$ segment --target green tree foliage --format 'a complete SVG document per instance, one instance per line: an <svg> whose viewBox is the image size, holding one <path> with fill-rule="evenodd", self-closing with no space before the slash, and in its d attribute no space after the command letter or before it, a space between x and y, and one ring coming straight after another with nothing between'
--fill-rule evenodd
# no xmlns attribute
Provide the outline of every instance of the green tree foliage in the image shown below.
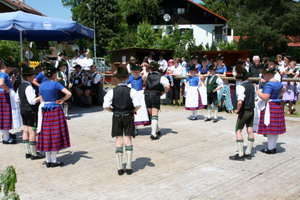
<svg viewBox="0 0 300 200"><path fill-rule="evenodd" d="M156 42L160 39L161 33L156 33L154 29L152 28L150 24L146 22L142 22L138 27L136 37L137 35L137 38L136 47L147 48L154 48L157 46Z"/></svg>
<svg viewBox="0 0 300 200"><path fill-rule="evenodd" d="M6 57L11 56L17 60L15 61L19 61L20 59L20 53L19 48L20 50L19 42L11 41L0 40L0 54L1 58L8 58Z"/></svg>
<svg viewBox="0 0 300 200"><path fill-rule="evenodd" d="M6 170L1 174L0 175L0 192L2 192L3 190L4 196L3 200L18 200L20 199L18 194L15 193L15 186L17 182L17 177L15 169L13 166L8 166Z"/></svg>
<svg viewBox="0 0 300 200"><path fill-rule="evenodd" d="M122 18L120 13L119 0L62 0L63 5L71 8L73 20L77 21L82 24L89 27L93 28L93 21L95 17L96 32L97 50L97 55L104 56L107 52L107 48L109 43L113 38L117 37L120 30L120 25ZM81 48L88 48L93 49L93 40L79 40L78 43ZM88 4L93 11L89 11L87 4Z"/></svg>

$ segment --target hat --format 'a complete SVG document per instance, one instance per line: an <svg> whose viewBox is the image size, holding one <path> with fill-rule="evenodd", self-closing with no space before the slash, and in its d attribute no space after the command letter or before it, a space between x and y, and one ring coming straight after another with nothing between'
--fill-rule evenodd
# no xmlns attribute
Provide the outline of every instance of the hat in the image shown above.
<svg viewBox="0 0 300 200"><path fill-rule="evenodd" d="M81 65L78 64L74 66L75 69L78 68L82 69L80 68L82 68Z"/></svg>
<svg viewBox="0 0 300 200"><path fill-rule="evenodd" d="M210 64L212 65L209 65L208 70L217 70L217 68L214 64Z"/></svg>
<svg viewBox="0 0 300 200"><path fill-rule="evenodd" d="M160 52L159 57L164 57L165 56L165 52Z"/></svg>
<svg viewBox="0 0 300 200"><path fill-rule="evenodd" d="M136 58L133 56L131 56L129 61L136 61Z"/></svg>
<svg viewBox="0 0 300 200"><path fill-rule="evenodd" d="M276 57L275 56L271 56L271 57L267 59L267 61L272 62L274 62L277 66L278 64L278 62Z"/></svg>
<svg viewBox="0 0 300 200"><path fill-rule="evenodd" d="M223 60L224 59L222 55L220 54L218 54L218 57L217 55L216 60Z"/></svg>
<svg viewBox="0 0 300 200"><path fill-rule="evenodd" d="M242 74L237 74L235 77L236 79L245 80L249 77L250 77L251 73L249 73L245 68Z"/></svg>
<svg viewBox="0 0 300 200"><path fill-rule="evenodd" d="M195 70L196 71L197 70L195 65L193 65L189 67L190 72L191 70Z"/></svg>
<svg viewBox="0 0 300 200"><path fill-rule="evenodd" d="M36 74L36 72L33 68L27 67L26 67L22 69L22 71L21 75L32 75Z"/></svg>
<svg viewBox="0 0 300 200"><path fill-rule="evenodd" d="M14 65L15 60L14 59L12 56L9 56L9 57L3 60L4 65L7 67L13 67Z"/></svg>
<svg viewBox="0 0 300 200"><path fill-rule="evenodd" d="M158 71L160 66L156 61L152 61L150 64L150 69L153 71Z"/></svg>
<svg viewBox="0 0 300 200"><path fill-rule="evenodd" d="M63 66L67 66L68 65L66 61L65 60L61 60L63 61L60 61L58 65L59 67Z"/></svg>
<svg viewBox="0 0 300 200"><path fill-rule="evenodd" d="M174 65L174 61L175 60L171 59L169 60L168 61L168 66L170 66Z"/></svg>
<svg viewBox="0 0 300 200"><path fill-rule="evenodd" d="M128 71L126 67L118 67L117 70L116 77L120 77L127 78L130 74L129 75Z"/></svg>
<svg viewBox="0 0 300 200"><path fill-rule="evenodd" d="M270 67L268 64L265 64L263 67L262 73L264 74L268 73L272 73L275 74L277 69L276 66L271 65Z"/></svg>
<svg viewBox="0 0 300 200"><path fill-rule="evenodd" d="M202 61L208 61L207 55L204 55L201 60Z"/></svg>
<svg viewBox="0 0 300 200"><path fill-rule="evenodd" d="M142 70L141 66L136 65L131 63L130 66L131 71L141 71Z"/></svg>

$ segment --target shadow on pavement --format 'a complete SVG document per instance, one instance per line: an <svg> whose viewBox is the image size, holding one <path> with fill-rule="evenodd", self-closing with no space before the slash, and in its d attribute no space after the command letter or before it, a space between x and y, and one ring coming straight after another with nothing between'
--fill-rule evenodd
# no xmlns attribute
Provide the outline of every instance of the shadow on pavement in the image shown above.
<svg viewBox="0 0 300 200"><path fill-rule="evenodd" d="M253 148L252 152L254 153L252 154L256 154L256 153L261 151L262 149L267 148L268 143L267 142L263 142L263 144L257 145ZM278 153L282 153L286 151L285 148L284 148L280 145L286 144L282 142L278 142L276 146L277 152Z"/></svg>
<svg viewBox="0 0 300 200"><path fill-rule="evenodd" d="M58 157L58 160L62 162L64 162L64 166L63 167L70 165L73 165L77 163L81 158L92 159L92 157L87 156L88 152L86 151L78 151L74 152L70 151L66 151L64 152L60 152L59 155L64 154L64 155Z"/></svg>
<svg viewBox="0 0 300 200"><path fill-rule="evenodd" d="M139 128L138 131L138 135L143 136L149 135L150 137L151 133L151 128L150 126L146 128ZM178 132L176 131L171 130L173 129L167 128L160 128L161 135L163 136L171 133L174 134L178 134Z"/></svg>
<svg viewBox="0 0 300 200"><path fill-rule="evenodd" d="M151 163L151 158L145 157L141 157L139 158L138 158L134 161L132 162L133 172L136 172L143 169L147 166L152 167L156 166L155 165L152 161Z"/></svg>

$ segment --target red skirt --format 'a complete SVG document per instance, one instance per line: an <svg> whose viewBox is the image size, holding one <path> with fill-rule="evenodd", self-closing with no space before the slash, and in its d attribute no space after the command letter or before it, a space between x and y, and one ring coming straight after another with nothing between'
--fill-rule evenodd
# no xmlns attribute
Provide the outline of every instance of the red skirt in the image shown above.
<svg viewBox="0 0 300 200"><path fill-rule="evenodd" d="M1 91L0 94L0 130L8 130L12 129L12 114L10 100L9 93L6 93Z"/></svg>
<svg viewBox="0 0 300 200"><path fill-rule="evenodd" d="M51 110L43 110L42 113L43 117L41 131L38 135L38 139L36 149L37 147L37 150L46 152L53 151L58 151L62 149L70 147L70 141L68 128L67 124L63 110L61 106L54 108Z"/></svg>
<svg viewBox="0 0 300 200"><path fill-rule="evenodd" d="M281 103L279 102L269 102L270 114L270 123L267 127L264 123L264 121L265 109L261 111L259 125L258 130L258 134L270 134L275 135L282 134L286 132L286 127L285 123L284 112L281 106Z"/></svg>

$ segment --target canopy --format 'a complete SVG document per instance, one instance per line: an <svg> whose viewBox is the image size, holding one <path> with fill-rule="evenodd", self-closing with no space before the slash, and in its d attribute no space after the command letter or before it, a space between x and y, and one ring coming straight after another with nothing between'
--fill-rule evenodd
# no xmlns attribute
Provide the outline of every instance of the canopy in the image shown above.
<svg viewBox="0 0 300 200"><path fill-rule="evenodd" d="M49 17L41 16L23 12L24 11L18 11L14 12L0 13L0 40L11 40L18 41L23 39L27 39L29 41L65 41L84 38L94 38L94 30L86 27L76 22L69 20L63 20Z"/></svg>

